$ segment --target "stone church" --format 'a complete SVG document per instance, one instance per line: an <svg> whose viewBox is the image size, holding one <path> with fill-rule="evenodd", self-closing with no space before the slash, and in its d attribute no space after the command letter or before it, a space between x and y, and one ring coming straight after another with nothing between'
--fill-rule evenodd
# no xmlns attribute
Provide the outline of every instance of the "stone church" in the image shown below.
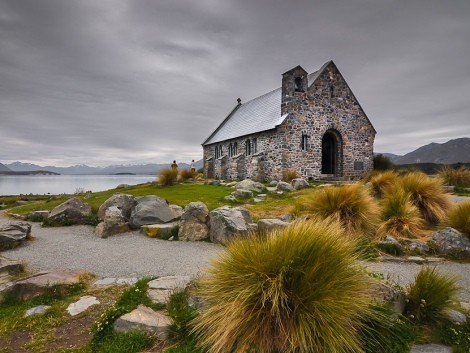
<svg viewBox="0 0 470 353"><path fill-rule="evenodd" d="M318 71L308 74L300 65L283 74L281 87L244 103L238 98L238 103L223 121L202 144L203 148L204 174L208 178L241 180L247 178L261 181L266 180L281 180L284 171L296 171L299 176L310 179L356 180L373 168L373 145L376 132L347 83L333 61L328 61Z"/></svg>

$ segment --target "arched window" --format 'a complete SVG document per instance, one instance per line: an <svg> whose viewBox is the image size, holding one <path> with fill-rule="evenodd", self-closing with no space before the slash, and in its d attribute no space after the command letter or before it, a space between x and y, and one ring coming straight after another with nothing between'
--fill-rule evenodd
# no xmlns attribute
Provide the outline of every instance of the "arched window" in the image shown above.
<svg viewBox="0 0 470 353"><path fill-rule="evenodd" d="M222 155L222 147L223 146L219 145L215 147L215 158L220 158Z"/></svg>
<svg viewBox="0 0 470 353"><path fill-rule="evenodd" d="M237 142L234 142L233 147L233 156L234 156L238 154L238 147Z"/></svg>
<svg viewBox="0 0 470 353"><path fill-rule="evenodd" d="M229 145L228 154L229 152L229 157L232 157L233 155L233 146L231 142Z"/></svg>
<svg viewBox="0 0 470 353"><path fill-rule="evenodd" d="M249 139L247 139L245 143L245 155L247 156L251 155L251 143Z"/></svg>
<svg viewBox="0 0 470 353"><path fill-rule="evenodd" d="M257 152L257 138L253 138L252 141L252 148L253 154L256 154Z"/></svg>

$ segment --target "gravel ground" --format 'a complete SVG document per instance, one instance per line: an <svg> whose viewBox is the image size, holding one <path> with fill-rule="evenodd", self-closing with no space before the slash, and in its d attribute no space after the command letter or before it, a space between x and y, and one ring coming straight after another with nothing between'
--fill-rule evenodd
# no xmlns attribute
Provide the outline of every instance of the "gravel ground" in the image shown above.
<svg viewBox="0 0 470 353"><path fill-rule="evenodd" d="M185 275L196 276L212 258L216 258L223 248L218 245L206 242L174 242L148 238L137 231L130 232L112 236L104 240L94 234L94 228L90 226L79 226L48 228L42 228L39 223L33 223L32 234L34 239L17 248L3 252L2 255L14 260L23 261L33 270L54 270L58 269L85 270L93 273L99 277L113 277L124 278L150 276ZM0 217L0 225L13 221L6 218Z"/></svg>
<svg viewBox="0 0 470 353"><path fill-rule="evenodd" d="M220 254L223 248L218 245L205 242L174 242L148 238L137 231L130 232L102 239L93 234L94 228L90 226L80 226L49 228L43 228L37 223L33 223L32 234L35 239L15 249L6 251L2 254L9 258L25 262L31 269L42 270L67 269L76 270L85 270L93 273L99 277L115 277L122 278L152 276L183 275L197 276L209 262ZM369 262L364 264L375 272L380 272L395 282L404 285L412 281L422 266L411 263ZM437 265L439 269L446 273L459 275L459 284L462 288L461 297L462 301L470 302L470 263L445 262ZM12 221L0 216L0 225Z"/></svg>

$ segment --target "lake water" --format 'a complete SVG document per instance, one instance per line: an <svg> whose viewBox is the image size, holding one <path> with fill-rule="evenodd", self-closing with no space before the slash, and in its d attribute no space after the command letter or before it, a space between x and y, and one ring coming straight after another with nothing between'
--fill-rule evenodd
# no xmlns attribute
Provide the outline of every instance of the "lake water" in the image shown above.
<svg viewBox="0 0 470 353"><path fill-rule="evenodd" d="M5 176L0 176L0 195L38 194L39 195L50 194L54 195L63 194L73 194L79 190L87 191L90 190L94 192L116 188L120 184L125 184L134 185L156 180L156 177L151 175L37 175Z"/></svg>

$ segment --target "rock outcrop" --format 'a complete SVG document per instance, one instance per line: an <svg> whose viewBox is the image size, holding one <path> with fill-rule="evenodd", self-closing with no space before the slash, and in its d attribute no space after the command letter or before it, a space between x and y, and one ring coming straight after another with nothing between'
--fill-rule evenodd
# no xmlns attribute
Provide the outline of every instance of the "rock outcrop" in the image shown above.
<svg viewBox="0 0 470 353"><path fill-rule="evenodd" d="M238 182L235 186L235 187L238 191L239 189L253 191L259 193L263 192L265 188L263 184L249 179L245 179L245 180Z"/></svg>
<svg viewBox="0 0 470 353"><path fill-rule="evenodd" d="M291 184L294 190L300 190L298 189L308 188L309 186L308 182L305 179L301 178L296 178L291 181Z"/></svg>

